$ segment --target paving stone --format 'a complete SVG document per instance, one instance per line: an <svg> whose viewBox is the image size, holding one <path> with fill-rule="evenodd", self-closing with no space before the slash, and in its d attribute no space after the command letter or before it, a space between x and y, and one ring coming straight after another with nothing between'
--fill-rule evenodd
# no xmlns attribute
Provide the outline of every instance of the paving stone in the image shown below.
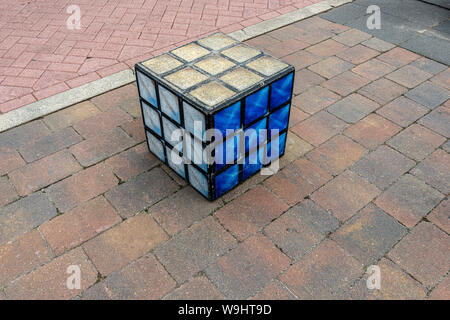
<svg viewBox="0 0 450 320"><path fill-rule="evenodd" d="M223 194L222 198L225 204L235 199L250 189L261 183L263 181L269 178L269 176L262 175L260 174L256 174L234 188L224 195ZM290 136L296 136L294 135L288 135L288 140ZM299 138L298 139L302 141L304 141Z"/></svg>
<svg viewBox="0 0 450 320"><path fill-rule="evenodd" d="M322 57L319 57L307 51L303 50L296 52L287 56L283 57L283 61L284 61L293 65L297 71L301 71L300 70L309 66L316 63L322 59Z"/></svg>
<svg viewBox="0 0 450 320"><path fill-rule="evenodd" d="M407 89L385 78L381 78L365 86L357 92L361 94L372 100L373 100L382 105L386 104L396 98L406 93Z"/></svg>
<svg viewBox="0 0 450 320"><path fill-rule="evenodd" d="M394 81L408 88L413 88L423 82L432 77L432 74L424 71L418 68L411 65L407 65L387 75L386 78Z"/></svg>
<svg viewBox="0 0 450 320"><path fill-rule="evenodd" d="M15 239L45 222L56 216L58 213L45 194L37 192L8 205L0 208L0 245Z"/></svg>
<svg viewBox="0 0 450 320"><path fill-rule="evenodd" d="M366 8L352 3L349 3L342 6L333 9L321 14L321 17L330 21L341 24L347 24L347 23L365 15L366 13Z"/></svg>
<svg viewBox="0 0 450 320"><path fill-rule="evenodd" d="M282 283L278 280L273 280L257 294L253 297L248 300L297 300L297 297Z"/></svg>
<svg viewBox="0 0 450 320"><path fill-rule="evenodd" d="M265 235L267 236L293 260L298 260L322 240L331 232L338 228L339 222L336 218L310 200L305 200L298 204L267 226L264 230Z"/></svg>
<svg viewBox="0 0 450 320"><path fill-rule="evenodd" d="M418 59L411 63L411 65L431 74L435 75L443 71L447 68L446 66L433 60L429 59L425 57L422 57Z"/></svg>
<svg viewBox="0 0 450 320"><path fill-rule="evenodd" d="M422 29L419 35L415 36L400 44L404 48L430 58L439 62L444 63L449 66L450 62L450 55L447 53L450 52L450 44L446 41L441 41L449 35L445 33L441 33L439 30L433 29L426 31Z"/></svg>
<svg viewBox="0 0 450 320"><path fill-rule="evenodd" d="M409 228L411 228L415 225L435 207L444 197L442 194L411 175L408 174L403 176L375 200L376 205L405 225Z"/></svg>
<svg viewBox="0 0 450 320"><path fill-rule="evenodd" d="M367 283L368 273L362 279L358 281L350 291L349 295L351 299L360 300L417 300L422 299L426 296L427 290L421 284L406 273L388 259L382 258L381 261L376 264L380 269L381 277L381 289L367 289Z"/></svg>
<svg viewBox="0 0 450 320"><path fill-rule="evenodd" d="M170 236L188 227L195 222L205 217L211 213L221 205L221 200L212 202L207 200L191 187L187 187L159 202L155 205L151 207L148 211L159 223Z"/></svg>
<svg viewBox="0 0 450 320"><path fill-rule="evenodd" d="M142 118L138 118L134 120L129 122L127 122L122 124L121 127L124 131L138 143L142 142L146 140L145 133L143 125L143 121Z"/></svg>
<svg viewBox="0 0 450 320"><path fill-rule="evenodd" d="M295 24L291 25L297 29L294 31L296 39L310 44L313 45L326 40L334 36L334 33L330 32L330 31L319 28L312 30L309 28L305 28L305 26L296 26Z"/></svg>
<svg viewBox="0 0 450 320"><path fill-rule="evenodd" d="M99 195L114 187L118 182L118 181L110 170L102 163L84 170L68 178L50 186L46 191L48 195L55 204L58 209L62 212L66 212L81 203L82 203Z"/></svg>
<svg viewBox="0 0 450 320"><path fill-rule="evenodd" d="M350 62L351 63L357 65L362 63L374 57L379 54L379 52L375 50L366 47L362 45L357 45L355 46L347 49L336 54L336 56Z"/></svg>
<svg viewBox="0 0 450 320"><path fill-rule="evenodd" d="M225 253L236 245L236 240L212 217L208 217L183 231L155 249L155 254L158 259L165 267L178 283L182 283L214 262L217 258Z"/></svg>
<svg viewBox="0 0 450 320"><path fill-rule="evenodd" d="M432 186L444 194L450 194L450 155L446 152L442 150L438 149L412 170L411 173L428 184Z"/></svg>
<svg viewBox="0 0 450 320"><path fill-rule="evenodd" d="M304 111L310 114L313 114L325 108L340 99L340 96L336 94L331 91L320 86L315 86L307 91L293 98L292 103L299 108Z"/></svg>
<svg viewBox="0 0 450 320"><path fill-rule="evenodd" d="M328 21L317 16L313 16L313 17L298 21L293 24L292 25L298 28L309 30L313 31L319 29L325 30L336 34L343 32L349 29L348 27Z"/></svg>
<svg viewBox="0 0 450 320"><path fill-rule="evenodd" d="M302 111L298 108L293 105L293 108L291 108L289 118L289 128L290 128L309 117L309 114L306 113Z"/></svg>
<svg viewBox="0 0 450 320"><path fill-rule="evenodd" d="M306 69L302 69L296 73L294 81L294 88L293 90L295 95L297 95L308 90L308 89L318 85L324 81L325 81L325 79L317 74Z"/></svg>
<svg viewBox="0 0 450 320"><path fill-rule="evenodd" d="M450 233L450 201L447 197L427 216L427 219L435 224L442 229L448 233Z"/></svg>
<svg viewBox="0 0 450 320"><path fill-rule="evenodd" d="M16 149L25 144L30 143L46 135L50 134L50 130L47 127L42 120L36 120L0 133L0 148L12 149Z"/></svg>
<svg viewBox="0 0 450 320"><path fill-rule="evenodd" d="M429 110L425 107L405 97L401 96L376 111L377 113L390 120L403 127L407 127L418 119L425 115Z"/></svg>
<svg viewBox="0 0 450 320"><path fill-rule="evenodd" d="M435 286L440 279L447 273L450 267L450 257L448 254L448 249L450 245L450 237L431 223L426 222L422 222L416 227L388 254L389 258L409 273L416 279L429 288Z"/></svg>
<svg viewBox="0 0 450 320"><path fill-rule="evenodd" d="M153 255L148 254L133 262L122 269L111 274L103 281L96 284L87 290L83 295L83 299L98 300L153 300L162 298L166 294L175 287L176 283L164 269L162 265L157 261Z"/></svg>
<svg viewBox="0 0 450 320"><path fill-rule="evenodd" d="M225 297L218 291L207 277L203 276L198 276L200 277L195 277L190 280L164 297L165 300L221 300Z"/></svg>
<svg viewBox="0 0 450 320"><path fill-rule="evenodd" d="M6 288L6 294L9 299L18 300L27 299L40 299L44 300L69 299L76 296L96 282L97 278L97 272L88 259L81 248L77 248L53 260L44 266L35 270L19 279ZM67 280L71 273L67 273L68 267L76 265L80 268L81 274L81 289L68 289L67 284Z"/></svg>
<svg viewBox="0 0 450 320"><path fill-rule="evenodd" d="M294 39L297 37L298 29L291 25L288 25L288 26L269 32L266 35L274 38L280 41L285 41L289 40Z"/></svg>
<svg viewBox="0 0 450 320"><path fill-rule="evenodd" d="M32 162L71 146L81 141L82 139L75 131L73 128L66 128L61 130L43 137L37 140L27 144L23 145L19 148L19 151L23 157L27 162Z"/></svg>
<svg viewBox="0 0 450 320"><path fill-rule="evenodd" d="M120 108L128 113L134 117L141 115L140 103L139 103L137 86L133 83L107 92L91 99L90 101L95 105L102 111L107 111L116 108Z"/></svg>
<svg viewBox="0 0 450 320"><path fill-rule="evenodd" d="M440 147L444 148L442 149L450 153L450 140L446 140L448 141Z"/></svg>
<svg viewBox="0 0 450 320"><path fill-rule="evenodd" d="M135 176L141 173L150 169L158 164L159 164L159 160L150 153L146 143L142 143L142 144L127 150L121 153L106 160L105 163L112 168L113 172L123 181L126 181Z"/></svg>
<svg viewBox="0 0 450 320"><path fill-rule="evenodd" d="M78 122L91 117L95 115L100 113L100 110L93 104L89 101L84 101L68 108L66 108L46 116L43 119L46 124L54 131L69 127L73 125Z"/></svg>
<svg viewBox="0 0 450 320"><path fill-rule="evenodd" d="M253 296L263 288L275 277L283 270L289 266L289 258L282 253L266 238L259 233L247 239L226 255L221 257L212 265L205 270L208 277L219 290L224 294L226 298L245 299Z"/></svg>
<svg viewBox="0 0 450 320"><path fill-rule="evenodd" d="M83 245L85 251L100 273L104 276L106 276L128 264L132 261L140 257L161 243L167 240L167 236L164 232L150 216L146 214L141 214L126 220L113 228L92 239Z"/></svg>
<svg viewBox="0 0 450 320"><path fill-rule="evenodd" d="M285 153L281 159L279 163L281 168L283 168L295 160L296 160L305 154L313 148L310 144L305 141L294 134L288 134L285 149ZM266 177L268 176L263 176Z"/></svg>
<svg viewBox="0 0 450 320"><path fill-rule="evenodd" d="M332 138L317 148L316 148L306 155L310 160L333 175L337 175L346 169L365 154L366 149L357 143L354 142L350 139L342 135L339 135Z"/></svg>
<svg viewBox="0 0 450 320"><path fill-rule="evenodd" d="M6 176L4 177L0 177L0 207L2 207L9 203L13 202L14 201L18 198L18 195L13 185Z"/></svg>
<svg viewBox="0 0 450 320"><path fill-rule="evenodd" d="M25 165L25 161L23 159L17 151L9 148L7 147L0 147L0 175L3 175L8 173L16 169Z"/></svg>
<svg viewBox="0 0 450 320"><path fill-rule="evenodd" d="M450 107L441 106L435 109L417 122L432 130L450 139Z"/></svg>
<svg viewBox="0 0 450 320"><path fill-rule="evenodd" d="M135 141L131 138L120 128L114 128L113 130L105 132L101 134L81 142L73 146L69 149L79 162L85 167L90 166L110 157L115 154L120 152L134 145Z"/></svg>
<svg viewBox="0 0 450 320"><path fill-rule="evenodd" d="M354 123L358 122L360 120L378 108L380 108L378 104L360 95L355 93L337 102L330 106L327 110L341 119L347 122Z"/></svg>
<svg viewBox="0 0 450 320"><path fill-rule="evenodd" d="M363 272L363 268L362 264L352 257L334 242L330 240L325 240L280 276L280 280L301 299L335 299L341 297L350 286Z"/></svg>
<svg viewBox="0 0 450 320"><path fill-rule="evenodd" d="M9 175L11 181L15 186L18 193L23 196L31 193L45 187L70 175L82 169L71 154L66 149L59 152L36 161L12 172Z"/></svg>
<svg viewBox="0 0 450 320"><path fill-rule="evenodd" d="M328 79L330 79L354 67L354 65L346 61L339 58L333 56L328 58L308 67L308 69ZM296 79L300 76L297 72Z"/></svg>
<svg viewBox="0 0 450 320"><path fill-rule="evenodd" d="M354 172L365 178L375 185L380 189L384 189L394 182L401 176L415 166L415 162L407 158L400 153L384 145L383 145L364 157L354 164L350 169Z"/></svg>
<svg viewBox="0 0 450 320"><path fill-rule="evenodd" d="M359 261L366 265L372 264L379 260L386 253L401 239L406 235L407 229L389 215L384 212L373 204L367 206L351 218L331 236L338 244Z"/></svg>
<svg viewBox="0 0 450 320"><path fill-rule="evenodd" d="M342 44L331 39L329 39L309 47L306 50L311 53L317 56L322 57L328 57L333 56L347 49L348 47Z"/></svg>
<svg viewBox="0 0 450 320"><path fill-rule="evenodd" d="M168 176L173 179L175 183L181 187L187 186L188 184L185 179L181 178L173 169L169 167L165 164L162 164L160 167Z"/></svg>
<svg viewBox="0 0 450 320"><path fill-rule="evenodd" d="M446 100L450 98L450 91L443 88L431 82L427 81L406 93L405 96L431 109L435 108L446 101Z"/></svg>
<svg viewBox="0 0 450 320"><path fill-rule="evenodd" d="M370 34L361 31L356 29L351 29L349 30L344 32L332 38L335 40L348 46L352 47L372 37Z"/></svg>
<svg viewBox="0 0 450 320"><path fill-rule="evenodd" d="M256 232L265 225L282 214L289 207L267 190L261 186L256 186L256 187L243 194L217 211L215 214L223 226L229 230L240 240L244 240Z"/></svg>
<svg viewBox="0 0 450 320"><path fill-rule="evenodd" d="M58 255L81 244L113 226L122 220L111 205L106 200L102 195L85 203L68 212L53 219L41 225L39 229L53 251Z"/></svg>
<svg viewBox="0 0 450 320"><path fill-rule="evenodd" d="M447 276L437 287L433 289L433 290L429 296L429 299L434 300L448 300L450 296L450 277Z"/></svg>
<svg viewBox="0 0 450 320"><path fill-rule="evenodd" d="M284 169L268 179L264 183L264 185L290 205L292 205L300 201L331 179L332 176L312 162L306 159L301 158L289 165Z"/></svg>
<svg viewBox="0 0 450 320"><path fill-rule="evenodd" d="M270 54L278 58L281 58L293 53L294 53L309 46L309 44L305 42L300 41L296 39L288 39L290 40L281 41L283 42L273 44L273 45L266 48L265 51Z"/></svg>
<svg viewBox="0 0 450 320"><path fill-rule="evenodd" d="M447 89L448 90L450 90L450 68L447 68L446 70L442 72L430 79L433 83L435 83L440 86Z"/></svg>
<svg viewBox="0 0 450 320"><path fill-rule="evenodd" d="M351 71L364 77L370 80L375 80L395 70L395 67L381 61L377 59L372 59L356 66Z"/></svg>
<svg viewBox="0 0 450 320"><path fill-rule="evenodd" d="M386 143L414 160L421 161L447 140L445 138L418 124L413 124L395 136Z"/></svg>
<svg viewBox="0 0 450 320"><path fill-rule="evenodd" d="M350 71L347 71L329 80L328 80L321 84L323 86L343 96L349 95L351 93L357 90L370 82L371 81L354 73Z"/></svg>
<svg viewBox="0 0 450 320"><path fill-rule="evenodd" d="M292 128L291 131L293 132L308 142L316 146L321 144L333 136L337 134L343 130L347 127L346 123L325 111L322 111L315 114Z"/></svg>
<svg viewBox="0 0 450 320"><path fill-rule="evenodd" d="M390 43L375 37L373 37L363 42L362 43L362 44L370 48L374 49L378 51L383 52L390 50L396 46Z"/></svg>
<svg viewBox="0 0 450 320"><path fill-rule="evenodd" d="M26 273L47 262L52 259L52 254L37 230L32 230L14 241L0 246L0 287L3 287L10 282L19 276Z"/></svg>
<svg viewBox="0 0 450 320"><path fill-rule="evenodd" d="M421 57L420 56L412 52L405 49L399 47L395 47L379 56L378 59L381 60L398 68L408 64L415 60L416 60Z"/></svg>
<svg viewBox="0 0 450 320"><path fill-rule="evenodd" d="M346 171L326 184L321 188L312 194L311 199L324 208L330 211L341 221L347 220L367 204L379 194L380 190L363 178L350 171Z"/></svg>
<svg viewBox="0 0 450 320"><path fill-rule="evenodd" d="M106 198L111 202L121 216L125 218L132 216L173 193L179 188L174 181L163 171L159 168L156 168L148 172L142 174L124 183L119 185L105 194Z"/></svg>

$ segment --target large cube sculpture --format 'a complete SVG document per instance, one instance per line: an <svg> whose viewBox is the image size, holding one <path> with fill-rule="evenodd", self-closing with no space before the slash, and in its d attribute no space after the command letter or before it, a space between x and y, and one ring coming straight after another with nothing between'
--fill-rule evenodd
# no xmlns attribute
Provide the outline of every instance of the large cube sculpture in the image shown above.
<svg viewBox="0 0 450 320"><path fill-rule="evenodd" d="M286 141L294 77L294 67L221 33L216 33L137 64L135 68L147 141L150 151L170 167L204 196L211 200L216 199L284 154Z"/></svg>

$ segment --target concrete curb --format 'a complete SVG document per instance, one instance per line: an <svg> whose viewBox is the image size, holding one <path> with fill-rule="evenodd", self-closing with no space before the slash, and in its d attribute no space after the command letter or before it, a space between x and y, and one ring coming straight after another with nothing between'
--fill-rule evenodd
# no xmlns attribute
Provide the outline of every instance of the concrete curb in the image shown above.
<svg viewBox="0 0 450 320"><path fill-rule="evenodd" d="M91 98L135 81L134 69L129 69L94 81L47 98L40 100L4 114L0 116L0 132L4 131L54 112ZM351 2L353 0L326 0L279 16L245 28L229 34L238 40L244 41L249 39L285 26L323 12L338 6Z"/></svg>

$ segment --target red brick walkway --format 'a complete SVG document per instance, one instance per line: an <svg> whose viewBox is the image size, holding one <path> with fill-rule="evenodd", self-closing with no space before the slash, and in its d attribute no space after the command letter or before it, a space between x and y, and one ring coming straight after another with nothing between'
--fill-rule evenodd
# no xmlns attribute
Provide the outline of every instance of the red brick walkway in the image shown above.
<svg viewBox="0 0 450 320"><path fill-rule="evenodd" d="M58 0L20 1L0 0L0 114L16 109L22 106L134 66L135 62L146 59L158 53L205 34L219 30L228 33L300 8L319 2L321 0L131 0L127 1L109 0L79 0L71 2ZM81 13L81 30L69 30L65 24L70 15L65 11L70 4L80 5Z"/></svg>
<svg viewBox="0 0 450 320"><path fill-rule="evenodd" d="M450 164L450 71L448 67L355 30L314 17L247 41L292 63L297 71L286 153L280 162L282 169L273 176L255 176L214 202L207 201L147 151L135 82L0 134L0 298L82 299L192 299L197 298L348 299L397 299L450 298L450 226L449 222ZM369 290L366 286L366 268L375 264L381 269L381 290ZM66 288L67 269L71 265L80 265L82 278L80 291Z"/></svg>

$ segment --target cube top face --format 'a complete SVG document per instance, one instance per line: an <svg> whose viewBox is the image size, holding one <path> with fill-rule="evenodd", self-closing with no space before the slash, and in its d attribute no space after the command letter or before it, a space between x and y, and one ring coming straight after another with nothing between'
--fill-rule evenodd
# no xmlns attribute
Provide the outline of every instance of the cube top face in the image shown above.
<svg viewBox="0 0 450 320"><path fill-rule="evenodd" d="M249 46L222 33L216 33L206 37L182 46L143 62L136 65L147 73L159 83L163 84L166 88L177 96L182 96L186 101L206 114L211 114L238 101L244 96L254 92L282 74L292 71L293 67L279 60L264 53L260 50Z"/></svg>

